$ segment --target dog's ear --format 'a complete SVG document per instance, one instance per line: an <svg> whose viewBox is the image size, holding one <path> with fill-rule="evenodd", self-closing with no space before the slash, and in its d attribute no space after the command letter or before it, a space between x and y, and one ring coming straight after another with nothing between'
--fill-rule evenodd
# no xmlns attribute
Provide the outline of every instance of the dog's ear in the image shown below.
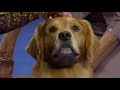
<svg viewBox="0 0 120 90"><path fill-rule="evenodd" d="M38 53L39 55L39 50L38 49L36 40L35 36L33 36L28 45L26 48L26 51L35 59L37 59Z"/></svg>
<svg viewBox="0 0 120 90"><path fill-rule="evenodd" d="M97 53L97 51L98 53L101 47L100 42L96 35L94 33L90 23L86 20L81 20L84 26L84 28L85 28L87 33L86 34L86 59L90 61L91 65L94 61L94 58Z"/></svg>
<svg viewBox="0 0 120 90"><path fill-rule="evenodd" d="M34 59L38 60L37 59L39 60L43 59L44 54L43 49L42 35L42 29L44 25L44 21L43 23L40 23L36 29L34 34L27 47L26 46L26 50ZM39 58L40 59L38 59L38 58Z"/></svg>

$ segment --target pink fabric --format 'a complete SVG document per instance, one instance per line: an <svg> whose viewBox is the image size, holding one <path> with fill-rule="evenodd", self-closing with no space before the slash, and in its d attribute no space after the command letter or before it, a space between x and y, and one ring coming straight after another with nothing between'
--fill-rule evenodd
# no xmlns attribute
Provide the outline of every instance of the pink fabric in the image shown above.
<svg viewBox="0 0 120 90"><path fill-rule="evenodd" d="M97 79L98 78L120 78L120 45L118 45L114 51L104 60L104 63L103 61L101 65L100 63L100 65L96 71L95 74Z"/></svg>

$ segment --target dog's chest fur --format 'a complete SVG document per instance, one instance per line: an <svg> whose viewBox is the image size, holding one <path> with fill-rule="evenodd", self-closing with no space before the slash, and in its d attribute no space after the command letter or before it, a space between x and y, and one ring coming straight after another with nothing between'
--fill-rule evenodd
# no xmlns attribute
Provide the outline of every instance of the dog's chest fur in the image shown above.
<svg viewBox="0 0 120 90"><path fill-rule="evenodd" d="M92 71L89 67L85 68L79 63L75 64L72 68L56 69L50 68L47 64L46 62L42 62L39 68L36 68L36 69L33 74L34 77L37 78L92 78L93 76L93 75Z"/></svg>

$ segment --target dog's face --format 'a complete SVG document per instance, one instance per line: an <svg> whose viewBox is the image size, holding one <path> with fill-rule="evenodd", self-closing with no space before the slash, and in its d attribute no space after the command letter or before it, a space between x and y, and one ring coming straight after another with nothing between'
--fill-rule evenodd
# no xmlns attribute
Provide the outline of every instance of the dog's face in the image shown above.
<svg viewBox="0 0 120 90"><path fill-rule="evenodd" d="M79 40L79 38L80 38L84 39L85 37L84 32L81 26L80 25L75 19L71 18L56 18L51 20L47 22L46 21L43 31L44 31L43 34L43 40L44 50L45 58L44 58L47 62L53 66L58 67L67 67L72 65L77 62L77 61L80 57L80 52L81 54L80 48L85 46L85 44L84 40Z"/></svg>
<svg viewBox="0 0 120 90"><path fill-rule="evenodd" d="M40 57L44 56L43 59L45 61L50 65L53 67L57 67L60 68L65 67L69 67L73 65L75 65L73 64L81 61L79 60L83 60L90 59L90 56L91 58L94 52L94 48L96 51L96 45L99 46L98 42L95 37L89 23L87 21L83 20L79 20L74 18L66 17L58 17L53 19L52 19L45 22L39 25L38 25L37 29L35 33L35 35L31 41L32 43L27 47L27 51L35 58L39 56ZM31 45L33 46L37 48L36 50L34 49L31 50ZM31 44L35 44L36 42L36 45L33 45ZM33 54L34 51L34 56ZM40 56L41 55L43 56Z"/></svg>

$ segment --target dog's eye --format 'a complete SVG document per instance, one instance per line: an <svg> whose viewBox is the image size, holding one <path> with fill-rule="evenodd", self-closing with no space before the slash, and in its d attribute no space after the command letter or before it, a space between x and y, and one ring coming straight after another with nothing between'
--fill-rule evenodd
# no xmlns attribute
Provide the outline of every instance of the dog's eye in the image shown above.
<svg viewBox="0 0 120 90"><path fill-rule="evenodd" d="M50 32L55 32L57 30L54 26L50 28L49 31Z"/></svg>
<svg viewBox="0 0 120 90"><path fill-rule="evenodd" d="M79 27L77 26L73 26L73 30L78 31L79 31Z"/></svg>

